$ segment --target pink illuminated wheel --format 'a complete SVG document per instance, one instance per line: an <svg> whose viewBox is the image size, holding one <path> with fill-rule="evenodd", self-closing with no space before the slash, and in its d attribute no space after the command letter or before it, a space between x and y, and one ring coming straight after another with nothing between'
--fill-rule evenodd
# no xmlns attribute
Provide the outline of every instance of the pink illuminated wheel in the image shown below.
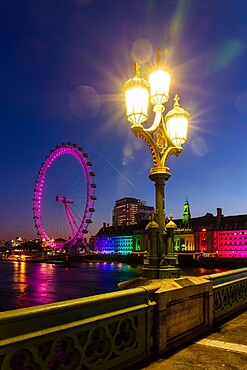
<svg viewBox="0 0 247 370"><path fill-rule="evenodd" d="M64 247L78 244L83 244L85 234L88 232L88 227L92 223L91 216L94 211L95 192L96 185L93 180L95 175L92 169L92 163L88 160L88 156L81 147L75 144L69 143L63 143L52 150L43 163L37 178L34 191L33 205L34 219L38 234L45 244L60 249Z"/></svg>

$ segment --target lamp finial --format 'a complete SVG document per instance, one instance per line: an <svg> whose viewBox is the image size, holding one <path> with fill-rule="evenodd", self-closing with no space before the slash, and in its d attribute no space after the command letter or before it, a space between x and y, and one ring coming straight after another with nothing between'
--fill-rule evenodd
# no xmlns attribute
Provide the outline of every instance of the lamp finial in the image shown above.
<svg viewBox="0 0 247 370"><path fill-rule="evenodd" d="M160 64L161 62L161 51L159 47L157 50L157 64Z"/></svg>
<svg viewBox="0 0 247 370"><path fill-rule="evenodd" d="M180 99L177 93L174 98L174 103L175 101L174 106L175 107L179 107L180 106L179 101Z"/></svg>
<svg viewBox="0 0 247 370"><path fill-rule="evenodd" d="M140 67L138 62L136 60L133 65L134 71L134 76L132 77L140 77L140 72L139 71Z"/></svg>

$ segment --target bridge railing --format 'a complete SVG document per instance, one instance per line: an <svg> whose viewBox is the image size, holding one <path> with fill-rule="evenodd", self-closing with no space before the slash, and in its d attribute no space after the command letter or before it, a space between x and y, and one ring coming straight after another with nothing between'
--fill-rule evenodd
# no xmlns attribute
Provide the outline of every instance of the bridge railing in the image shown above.
<svg viewBox="0 0 247 370"><path fill-rule="evenodd" d="M154 354L163 354L169 349L185 343L211 330L215 324L247 306L247 268L219 274L215 274L201 277L189 276L176 279L160 279L152 280L139 278L119 285L120 291L30 308L13 310L0 313L0 370L9 370L32 369L32 370L119 369L132 365Z"/></svg>
<svg viewBox="0 0 247 370"><path fill-rule="evenodd" d="M153 290L140 287L126 291L116 292L35 307L13 310L0 313L0 368L4 370L31 369L35 370L56 369L74 370L79 369L104 369L123 368L125 363L131 364L139 361L149 356L152 344L152 330L151 326L153 306L156 302L150 302L150 295Z"/></svg>
<svg viewBox="0 0 247 370"><path fill-rule="evenodd" d="M246 268L226 272L198 277L192 276L181 277L177 279L159 279L147 282L145 279L139 280L139 285L156 287L154 298L156 304L154 308L154 320L153 324L154 340L153 353L163 354L168 350L177 346L185 343L212 330L214 326L226 319L247 306L247 268ZM132 287L135 282L129 282L119 284L124 288Z"/></svg>
<svg viewBox="0 0 247 370"><path fill-rule="evenodd" d="M226 319L242 309L246 308L247 304L247 268L239 269L221 273L209 275L207 278L212 282L213 288L213 313L214 325Z"/></svg>
<svg viewBox="0 0 247 370"><path fill-rule="evenodd" d="M203 277L189 276L173 279L160 279L150 280L141 278L127 282L119 284L119 289L127 289L138 284L145 287L156 288L153 295L155 303L153 314L153 343L152 353L161 355L170 349L187 342L193 339L197 336L207 332L213 328L213 294L212 283Z"/></svg>

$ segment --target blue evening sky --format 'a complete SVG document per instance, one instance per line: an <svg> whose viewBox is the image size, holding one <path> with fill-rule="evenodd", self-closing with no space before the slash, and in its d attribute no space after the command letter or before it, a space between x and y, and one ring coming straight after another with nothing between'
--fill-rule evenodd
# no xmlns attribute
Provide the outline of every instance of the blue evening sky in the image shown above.
<svg viewBox="0 0 247 370"><path fill-rule="evenodd" d="M164 59L173 71L169 101L166 110L171 109L173 95L179 92L181 106L191 114L188 140L180 157L170 157L168 162L172 175L166 185L166 212L179 219L182 215L184 200L188 197L193 218L209 212L216 214L216 207L222 207L224 215L247 214L246 194L247 184L246 159L247 115L247 2L242 0L45 0L0 0L0 68L1 124L0 167L1 171L0 192L0 240L14 238L19 235L29 238L36 237L32 211L32 201L35 182L42 163L49 152L62 142L70 141L84 147L94 165L97 198L91 233L96 233L104 221L111 224L112 210L116 199L128 196L145 200L148 205L154 205L154 184L147 178L152 164L151 155L145 143L132 134L125 119L123 83L131 77L133 60L139 59L143 76L154 59L157 48L161 49ZM154 117L151 111L150 120Z"/></svg>

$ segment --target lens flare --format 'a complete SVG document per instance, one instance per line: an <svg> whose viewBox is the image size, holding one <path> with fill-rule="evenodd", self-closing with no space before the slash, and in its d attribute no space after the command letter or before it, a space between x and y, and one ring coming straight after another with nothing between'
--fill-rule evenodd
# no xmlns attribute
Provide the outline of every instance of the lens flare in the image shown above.
<svg viewBox="0 0 247 370"><path fill-rule="evenodd" d="M87 86L80 86L72 92L71 95L69 103L71 110L75 116L76 116L81 119L90 119L94 118L97 114L100 108L100 97L99 95L93 87Z"/></svg>
<svg viewBox="0 0 247 370"><path fill-rule="evenodd" d="M134 60L138 61L140 63L144 63L149 61L153 54L153 49L152 45L148 40L144 39L138 39L138 40L134 42L131 52L133 59Z"/></svg>
<svg viewBox="0 0 247 370"><path fill-rule="evenodd" d="M131 158L133 155L133 148L129 145L131 144L127 143L124 148L123 152L124 158Z"/></svg>
<svg viewBox="0 0 247 370"><path fill-rule="evenodd" d="M227 68L230 65L240 56L245 48L245 46L241 40L232 38L232 39L227 40L221 45L217 48L217 51L212 58L208 67L208 70L214 72Z"/></svg>
<svg viewBox="0 0 247 370"><path fill-rule="evenodd" d="M192 151L198 156L200 157L204 157L208 152L208 147L205 141L201 137L197 137L193 140L192 140L190 144L191 144Z"/></svg>

